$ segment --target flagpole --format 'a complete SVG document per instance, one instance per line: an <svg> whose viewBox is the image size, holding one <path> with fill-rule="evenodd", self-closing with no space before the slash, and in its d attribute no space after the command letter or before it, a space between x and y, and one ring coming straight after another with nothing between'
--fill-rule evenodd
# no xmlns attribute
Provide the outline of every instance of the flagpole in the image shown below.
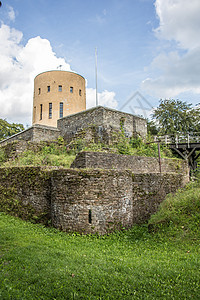
<svg viewBox="0 0 200 300"><path fill-rule="evenodd" d="M98 98L97 83L97 46L95 49L95 66L96 80L96 106L98 106Z"/></svg>

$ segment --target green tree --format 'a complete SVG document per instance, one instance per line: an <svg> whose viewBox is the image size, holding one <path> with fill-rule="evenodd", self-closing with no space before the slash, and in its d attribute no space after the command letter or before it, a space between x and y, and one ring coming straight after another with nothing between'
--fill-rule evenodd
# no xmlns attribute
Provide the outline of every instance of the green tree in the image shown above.
<svg viewBox="0 0 200 300"><path fill-rule="evenodd" d="M154 120L151 120L147 119L147 133L151 135L157 135L158 133L158 129Z"/></svg>
<svg viewBox="0 0 200 300"><path fill-rule="evenodd" d="M192 107L192 104L188 104L179 100L173 100L164 99L166 100L161 100L159 105L154 111L152 116L157 125L159 134L172 134L179 133L196 132L200 131L200 108L196 108Z"/></svg>
<svg viewBox="0 0 200 300"><path fill-rule="evenodd" d="M22 131L26 129L24 128L23 124L11 123L13 124L8 123L6 120L2 119L0 119L0 140L2 140L13 135Z"/></svg>

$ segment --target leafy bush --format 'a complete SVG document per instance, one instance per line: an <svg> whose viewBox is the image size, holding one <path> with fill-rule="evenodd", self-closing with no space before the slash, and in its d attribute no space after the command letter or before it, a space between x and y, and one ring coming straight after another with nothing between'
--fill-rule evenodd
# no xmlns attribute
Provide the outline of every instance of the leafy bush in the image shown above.
<svg viewBox="0 0 200 300"><path fill-rule="evenodd" d="M130 144L132 148L136 150L135 153L135 155L141 156L158 157L158 145L157 143L149 142L148 141L151 141L151 137L149 135L147 142L148 143L144 142L141 138L131 138L130 140ZM173 157L173 155L170 149L165 145L161 144L160 147L161 158L162 157Z"/></svg>

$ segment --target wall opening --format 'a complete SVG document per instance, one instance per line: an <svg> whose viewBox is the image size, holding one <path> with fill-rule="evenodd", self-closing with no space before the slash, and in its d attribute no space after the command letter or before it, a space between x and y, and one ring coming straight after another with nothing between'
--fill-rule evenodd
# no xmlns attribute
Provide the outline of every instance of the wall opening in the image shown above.
<svg viewBox="0 0 200 300"><path fill-rule="evenodd" d="M49 119L52 119L52 103L49 103Z"/></svg>
<svg viewBox="0 0 200 300"><path fill-rule="evenodd" d="M92 222L92 213L91 209L89 209L88 216L88 221L90 225Z"/></svg>
<svg viewBox="0 0 200 300"><path fill-rule="evenodd" d="M63 102L60 102L60 108L59 117L62 118L63 116Z"/></svg>
<svg viewBox="0 0 200 300"><path fill-rule="evenodd" d="M40 104L40 120L42 120L42 104Z"/></svg>

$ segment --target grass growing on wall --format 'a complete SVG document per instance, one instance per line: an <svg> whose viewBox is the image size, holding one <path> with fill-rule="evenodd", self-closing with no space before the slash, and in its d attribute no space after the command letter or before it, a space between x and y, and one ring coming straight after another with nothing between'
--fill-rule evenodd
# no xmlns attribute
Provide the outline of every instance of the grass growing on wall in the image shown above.
<svg viewBox="0 0 200 300"><path fill-rule="evenodd" d="M128 155L141 156L158 157L158 148L157 144L153 143L148 144L140 138L133 138L129 139L121 132L113 132L112 135L111 141L109 145L104 143L99 140L95 141L92 139L89 141L83 138L75 138L67 146L61 136L56 142L48 143L43 142L39 145L37 150L30 149L25 151L12 160L7 161L7 159L3 148L0 148L0 166L4 167L21 166L53 166L69 168L75 158L76 154L82 151L105 152ZM168 149L165 145L161 145L161 157L166 158L173 158L173 155L170 149Z"/></svg>
<svg viewBox="0 0 200 300"><path fill-rule="evenodd" d="M140 138L132 138L130 139L125 137L123 133L118 132L114 132L116 133L113 133L113 141L108 145L100 142L96 142L96 143L91 141L89 142L85 140L81 139L77 139L72 142L71 146L75 151L77 153L81 151L90 151L105 152L109 152L119 154L139 156L158 157L158 147L157 143L149 143L145 142ZM165 145L160 145L161 149L161 157L166 158L173 158L173 155L170 149ZM152 140L149 136L148 141Z"/></svg>
<svg viewBox="0 0 200 300"><path fill-rule="evenodd" d="M195 299L199 299L200 285L200 250L199 221L200 217L199 204L200 193L198 195L199 184L191 184L181 193L177 193L175 203L165 204L161 209L163 215L168 216L161 219L167 225L158 228L150 233L146 225L140 226L135 226L127 232L117 232L108 236L84 236L77 234L68 234L40 225L35 225L1 213L0 222L0 299L78 299ZM150 222L156 224L156 214ZM189 217L190 228L187 228Z"/></svg>
<svg viewBox="0 0 200 300"><path fill-rule="evenodd" d="M14 160L3 163L2 166L25 166L29 165L34 166L60 166L64 167L69 168L71 164L74 160L76 155L74 151L71 151L67 150L65 145L63 144L59 144L51 143L53 144L46 145L36 152L32 150L28 150L23 153L17 158Z"/></svg>

